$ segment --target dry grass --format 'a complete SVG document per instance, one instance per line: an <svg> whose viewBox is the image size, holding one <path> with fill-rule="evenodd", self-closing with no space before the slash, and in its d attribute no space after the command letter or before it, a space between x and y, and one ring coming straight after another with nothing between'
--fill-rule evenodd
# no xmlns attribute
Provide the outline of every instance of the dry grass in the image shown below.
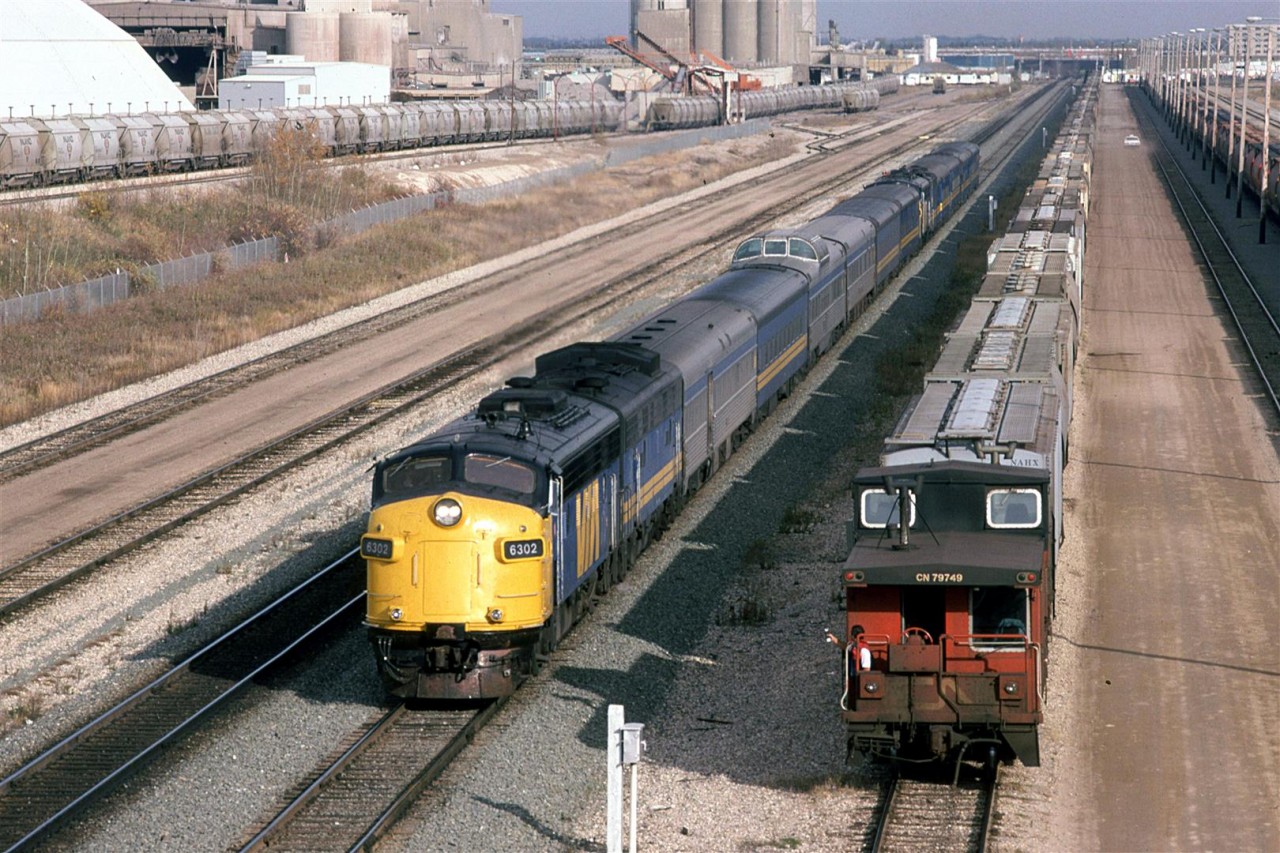
<svg viewBox="0 0 1280 853"><path fill-rule="evenodd" d="M54 312L36 321L7 326L0 338L0 425L12 424L75 401L189 364L199 359L433 277L530 246L647 203L791 153L791 145L779 139L757 146L735 146L716 159L697 149L588 176L568 185L551 187L479 207L452 206L368 231L354 238L326 238L327 248L314 249L286 265L268 264L215 276L200 285L157 292L84 315ZM171 200L137 219L129 239L150 245L152 229L164 228L191 252L198 231L186 217L203 208L198 200ZM108 219L118 228L120 210L97 214L100 200L85 201L64 228L94 226L79 233L97 238ZM307 179L284 180L272 189L264 179L238 216L275 192L307 192ZM373 178L346 176L344 185L375 194L382 191ZM246 221L227 213L223 228Z"/></svg>
<svg viewBox="0 0 1280 853"><path fill-rule="evenodd" d="M251 169L247 186L195 192L170 187L129 195L97 191L83 194L69 211L32 206L0 212L0 296L23 295L154 262L215 249L231 243L278 234L293 252L309 224L357 207L392 198L397 188L371 176L361 167L331 168L323 164L314 138L296 131L279 134Z"/></svg>

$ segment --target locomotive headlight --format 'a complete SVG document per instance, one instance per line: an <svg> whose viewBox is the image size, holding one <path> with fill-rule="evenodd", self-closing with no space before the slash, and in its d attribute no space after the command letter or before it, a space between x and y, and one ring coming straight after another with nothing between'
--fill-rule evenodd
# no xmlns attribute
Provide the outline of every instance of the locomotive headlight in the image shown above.
<svg viewBox="0 0 1280 853"><path fill-rule="evenodd" d="M1009 681L1005 684L1003 689L1005 693L1009 695L1015 695L1018 691L1018 686L1016 682Z"/></svg>
<svg viewBox="0 0 1280 853"><path fill-rule="evenodd" d="M462 508L456 500L449 498L443 498L434 505L433 512L434 522L443 527L452 527L460 521L462 513Z"/></svg>
<svg viewBox="0 0 1280 853"><path fill-rule="evenodd" d="M402 609L397 607L390 610L390 614L392 621L399 621L403 618L403 613Z"/></svg>
<svg viewBox="0 0 1280 853"><path fill-rule="evenodd" d="M492 622L497 623L502 621L504 617L504 613L502 609L498 608L493 608L488 613L488 619Z"/></svg>

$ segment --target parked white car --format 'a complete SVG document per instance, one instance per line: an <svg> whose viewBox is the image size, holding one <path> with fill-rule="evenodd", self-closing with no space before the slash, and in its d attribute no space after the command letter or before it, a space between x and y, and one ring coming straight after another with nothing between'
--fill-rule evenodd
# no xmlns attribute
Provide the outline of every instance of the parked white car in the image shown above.
<svg viewBox="0 0 1280 853"><path fill-rule="evenodd" d="M1140 139L1137 135L1132 134L1125 136L1124 145L1130 147L1135 147L1140 145Z"/></svg>

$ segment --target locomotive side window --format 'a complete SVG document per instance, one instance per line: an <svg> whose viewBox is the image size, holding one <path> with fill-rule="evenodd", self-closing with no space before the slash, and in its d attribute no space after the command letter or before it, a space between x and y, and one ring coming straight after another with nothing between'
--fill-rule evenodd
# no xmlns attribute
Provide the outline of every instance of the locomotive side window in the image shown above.
<svg viewBox="0 0 1280 853"><path fill-rule="evenodd" d="M421 457L408 457L386 468L383 474L383 491L388 494L405 494L418 492L440 486L451 479L451 459L447 456L425 456Z"/></svg>
<svg viewBox="0 0 1280 853"><path fill-rule="evenodd" d="M744 260L757 257L763 253L763 240L760 238L751 238L740 244L733 257L734 261Z"/></svg>
<svg viewBox="0 0 1280 853"><path fill-rule="evenodd" d="M977 636L972 643L976 647L994 649L1008 648L1022 650L1024 641L1020 638L1026 636L1029 621L1029 606L1027 590L1009 587L977 587L972 590L970 596L970 632Z"/></svg>
<svg viewBox="0 0 1280 853"><path fill-rule="evenodd" d="M899 503L897 495L885 493L882 489L867 489L861 493L860 499L861 503L860 512L862 526L869 528L884 528L890 525L899 525ZM911 492L910 499L909 526L914 528L916 521L915 494Z"/></svg>
<svg viewBox="0 0 1280 853"><path fill-rule="evenodd" d="M1038 527L1042 524L1040 492L1033 489L1003 489L987 492L986 522L989 527L1000 529L1029 529Z"/></svg>
<svg viewBox="0 0 1280 853"><path fill-rule="evenodd" d="M466 482L497 487L523 494L533 494L537 480L535 472L528 465L508 458L482 454L469 454L464 461L464 478Z"/></svg>

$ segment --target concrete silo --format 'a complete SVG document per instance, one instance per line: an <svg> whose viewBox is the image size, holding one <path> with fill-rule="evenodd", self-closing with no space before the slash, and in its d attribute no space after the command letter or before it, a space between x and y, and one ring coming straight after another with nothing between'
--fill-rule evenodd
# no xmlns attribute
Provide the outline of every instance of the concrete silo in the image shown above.
<svg viewBox="0 0 1280 853"><path fill-rule="evenodd" d="M724 0L692 0L693 18L693 47L695 52L709 52L719 57L724 57Z"/></svg>
<svg viewBox="0 0 1280 853"><path fill-rule="evenodd" d="M339 22L340 42L339 60L387 66L393 66L392 39L392 15L384 12L341 13Z"/></svg>
<svg viewBox="0 0 1280 853"><path fill-rule="evenodd" d="M744 64L755 63L758 58L758 26L759 4L758 0L724 0L723 15L725 59L735 63Z"/></svg>
<svg viewBox="0 0 1280 853"><path fill-rule="evenodd" d="M338 61L340 57L340 25L339 14L334 12L290 12L285 15L285 53L299 55L313 62Z"/></svg>

